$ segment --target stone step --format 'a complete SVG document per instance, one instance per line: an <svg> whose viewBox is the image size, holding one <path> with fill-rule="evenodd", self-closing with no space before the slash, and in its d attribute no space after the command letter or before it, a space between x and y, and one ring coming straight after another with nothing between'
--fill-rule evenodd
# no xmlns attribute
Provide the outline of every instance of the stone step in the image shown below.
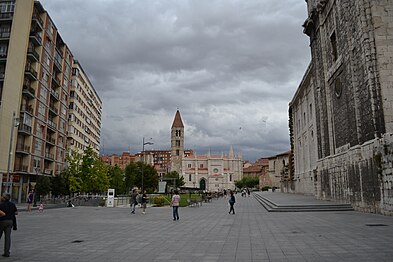
<svg viewBox="0 0 393 262"><path fill-rule="evenodd" d="M299 204L278 204L274 202L268 198L257 193L253 193L254 198L269 212L310 212L333 211L352 211L354 210L350 204L330 204L332 203L324 204L309 204L305 203Z"/></svg>

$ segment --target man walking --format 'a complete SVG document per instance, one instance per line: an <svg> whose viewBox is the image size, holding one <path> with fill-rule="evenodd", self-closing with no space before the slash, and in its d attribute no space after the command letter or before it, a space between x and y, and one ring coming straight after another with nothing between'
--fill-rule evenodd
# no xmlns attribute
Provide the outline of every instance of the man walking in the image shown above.
<svg viewBox="0 0 393 262"><path fill-rule="evenodd" d="M135 214L135 208L138 203L137 200L138 193L137 193L136 189L133 189L131 195L130 203L131 211L132 214Z"/></svg>
<svg viewBox="0 0 393 262"><path fill-rule="evenodd" d="M5 216L0 217L0 239L2 236L4 231L5 238L4 249L4 253L1 255L4 257L9 257L10 255L11 239L11 231L13 227L14 222L16 213L17 213L17 209L14 203L10 202L10 194L6 193L4 193L1 199L0 208L1 211L5 213Z"/></svg>

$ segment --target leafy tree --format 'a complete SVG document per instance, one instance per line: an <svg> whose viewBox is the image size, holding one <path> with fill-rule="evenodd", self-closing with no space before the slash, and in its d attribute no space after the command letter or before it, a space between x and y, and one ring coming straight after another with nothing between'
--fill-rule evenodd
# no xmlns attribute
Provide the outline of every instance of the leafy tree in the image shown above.
<svg viewBox="0 0 393 262"><path fill-rule="evenodd" d="M252 188L258 185L259 185L259 177L243 177L240 181L236 181L235 184L236 187L241 188L245 187L250 188Z"/></svg>
<svg viewBox="0 0 393 262"><path fill-rule="evenodd" d="M164 178L166 179L167 184L172 185L174 184L174 180L173 182L174 179L176 183L175 182L176 187L180 187L184 185L185 184L184 179L184 177L179 175L180 174L176 171L172 171L168 173L167 173Z"/></svg>
<svg viewBox="0 0 393 262"><path fill-rule="evenodd" d="M153 192L157 189L158 183L158 175L156 171L153 166L144 163L139 161L140 162L133 162L128 165L125 170L125 178L126 190L129 190L134 187L142 188L142 165L143 167L143 179L144 189L148 192Z"/></svg>
<svg viewBox="0 0 393 262"><path fill-rule="evenodd" d="M64 173L64 177L65 179L70 193L79 192L81 191L82 185L81 173L82 159L83 155L74 150L70 150L66 156L67 167Z"/></svg>
<svg viewBox="0 0 393 262"><path fill-rule="evenodd" d="M46 195L50 193L51 189L51 182L49 177L47 176L38 176L36 185L35 186L35 191L38 195L38 196L42 195Z"/></svg>
<svg viewBox="0 0 393 262"><path fill-rule="evenodd" d="M106 191L109 187L109 180L107 166L100 160L98 156L90 146L84 152L82 159L81 168L80 167L81 189L82 192L101 192Z"/></svg>
<svg viewBox="0 0 393 262"><path fill-rule="evenodd" d="M129 191L126 188L126 184L124 180L125 178L125 176L123 170L117 165L113 167L109 167L108 176L109 174L110 180L110 188L111 188L115 189L115 193L118 194L125 194Z"/></svg>
<svg viewBox="0 0 393 262"><path fill-rule="evenodd" d="M59 175L51 178L51 189L52 193L54 196L65 195L69 193L69 189L68 182L65 176L65 173L62 173Z"/></svg>

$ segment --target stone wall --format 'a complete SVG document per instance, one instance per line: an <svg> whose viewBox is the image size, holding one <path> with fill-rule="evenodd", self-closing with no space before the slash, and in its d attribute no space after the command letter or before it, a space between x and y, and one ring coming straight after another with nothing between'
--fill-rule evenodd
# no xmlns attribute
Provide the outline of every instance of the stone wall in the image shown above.
<svg viewBox="0 0 393 262"><path fill-rule="evenodd" d="M306 172L296 172L296 160L295 164L295 178L286 182L288 191L300 192L313 186L306 178L314 178L313 182L315 193L318 198L349 202L358 210L393 215L392 176L393 144L392 138L393 130L393 0L307 0L309 15L304 24L304 32L309 36L312 55L311 68L311 75L316 111L316 129L318 158L315 170ZM296 135L296 129L292 132Z"/></svg>
<svg viewBox="0 0 393 262"><path fill-rule="evenodd" d="M388 215L393 215L393 193L392 189L393 175L392 160L393 162L393 138L391 134L386 134L382 138L378 138L362 145L351 148L347 151L325 159L318 161L318 189L316 194L319 199L340 201L346 203L350 202L355 209L367 212L376 213L380 213Z"/></svg>

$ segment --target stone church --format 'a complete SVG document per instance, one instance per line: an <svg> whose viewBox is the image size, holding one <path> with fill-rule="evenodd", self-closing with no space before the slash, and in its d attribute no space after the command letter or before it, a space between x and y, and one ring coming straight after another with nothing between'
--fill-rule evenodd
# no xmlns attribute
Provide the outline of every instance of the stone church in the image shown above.
<svg viewBox="0 0 393 262"><path fill-rule="evenodd" d="M235 181L241 180L243 176L243 163L241 155L235 155L232 146L230 149L228 155L214 155L209 153L206 155L202 155L190 154L191 150L187 150L188 153L185 153L184 146L184 137L185 139L184 125L179 111L177 110L171 129L171 171L177 171L184 179L185 185L183 186L190 188L197 188L208 191L213 192L221 191L225 189L235 189Z"/></svg>
<svg viewBox="0 0 393 262"><path fill-rule="evenodd" d="M351 203L355 209L369 212L393 215L393 169L392 165L393 157L393 1L381 0L307 0L308 16L303 26L305 35L309 36L312 60L289 106L289 122L292 157L290 164L290 175L282 181L282 191L311 194L321 199L328 199Z"/></svg>

